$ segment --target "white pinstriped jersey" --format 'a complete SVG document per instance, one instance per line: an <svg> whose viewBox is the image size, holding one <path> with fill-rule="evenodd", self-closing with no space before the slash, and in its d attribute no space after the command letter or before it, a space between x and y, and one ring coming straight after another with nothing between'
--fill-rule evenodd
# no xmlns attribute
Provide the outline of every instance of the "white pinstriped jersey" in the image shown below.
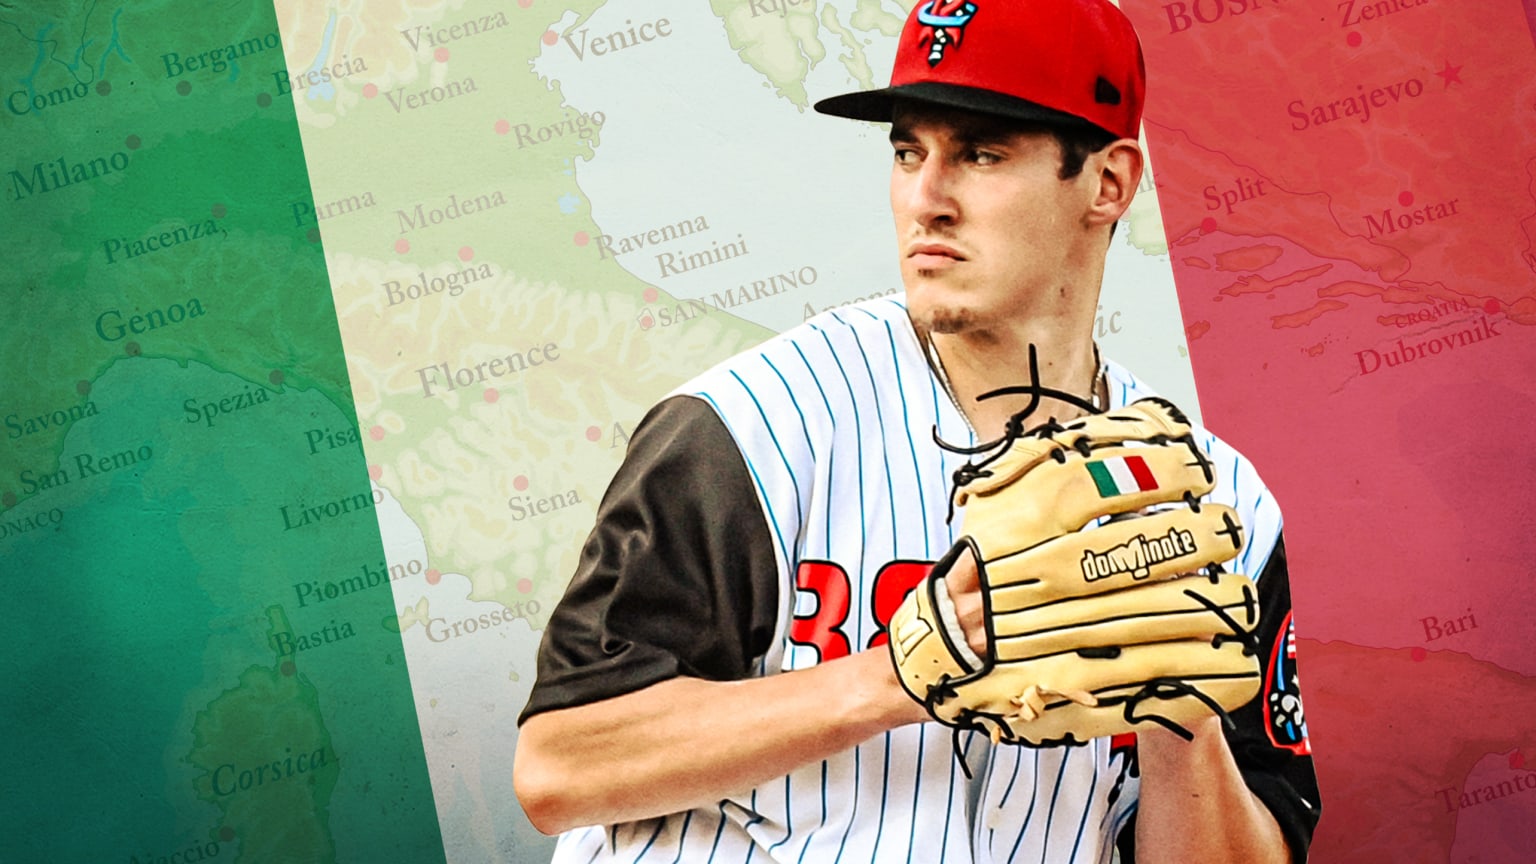
<svg viewBox="0 0 1536 864"><path fill-rule="evenodd" d="M891 562L933 562L954 543L960 520L946 524L951 476L966 458L936 446L932 432L954 444L975 444L968 425L931 371L901 302L883 298L831 311L718 366L678 390L713 405L745 457L775 549L782 600L773 647L755 664L759 674L803 668L832 655L863 649L882 633L878 580ZM854 748L706 808L633 823L578 829L561 836L555 862L935 862L1101 864L1111 859L1115 837L1136 806L1139 780L1123 771L1126 756L1101 739L1073 748L990 747L983 736L964 732L960 741L976 779L968 782L954 756L951 729L927 722L893 730ZM1260 574L1281 532L1279 509L1245 458L1201 428L1194 433L1218 470L1218 487L1207 499L1234 506L1247 529L1247 542L1232 570ZM1154 394L1121 367L1109 364L1111 409Z"/></svg>

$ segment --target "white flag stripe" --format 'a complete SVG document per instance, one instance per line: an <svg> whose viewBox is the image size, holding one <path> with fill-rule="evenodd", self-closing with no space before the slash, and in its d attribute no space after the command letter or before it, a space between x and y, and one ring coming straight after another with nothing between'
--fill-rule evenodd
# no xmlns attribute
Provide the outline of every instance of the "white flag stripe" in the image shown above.
<svg viewBox="0 0 1536 864"><path fill-rule="evenodd" d="M1140 490L1139 486L1124 457L1117 457L1107 460L1103 463L1110 473L1117 487L1118 494L1126 494Z"/></svg>

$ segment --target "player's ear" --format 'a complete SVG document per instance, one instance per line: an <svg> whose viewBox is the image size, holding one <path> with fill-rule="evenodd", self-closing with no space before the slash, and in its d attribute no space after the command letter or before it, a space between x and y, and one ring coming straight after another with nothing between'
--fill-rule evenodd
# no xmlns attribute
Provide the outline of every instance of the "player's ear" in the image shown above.
<svg viewBox="0 0 1536 864"><path fill-rule="evenodd" d="M1096 225L1111 224L1122 216L1132 201L1144 170L1144 158L1138 142L1132 139L1118 139L1091 156L1085 167L1090 170L1096 169L1097 188L1088 213L1089 223Z"/></svg>

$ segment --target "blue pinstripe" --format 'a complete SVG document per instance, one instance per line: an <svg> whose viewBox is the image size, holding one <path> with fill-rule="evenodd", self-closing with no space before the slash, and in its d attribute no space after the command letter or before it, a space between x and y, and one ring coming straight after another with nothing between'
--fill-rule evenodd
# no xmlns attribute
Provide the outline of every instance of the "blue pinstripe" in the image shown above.
<svg viewBox="0 0 1536 864"><path fill-rule="evenodd" d="M918 729L918 748L916 760L917 772L913 787L912 810L913 815L910 821L910 827L908 841L907 861L911 863L915 845L918 808L922 783L922 772L923 756L925 748L927 728L926 724ZM946 802L946 825L948 816L948 810L951 802Z"/></svg>
<svg viewBox="0 0 1536 864"><path fill-rule="evenodd" d="M944 826L945 837L949 836L949 828L955 807L955 785L959 772L955 760L951 759L948 764L949 776L947 805ZM934 431L940 431L939 426L943 417L940 406L939 387L937 379L931 373L928 377L933 408ZM948 491L947 484L950 473L946 468L944 451L934 447L938 466L937 476L946 484L944 489L947 500ZM968 760L971 747L975 740L975 733L968 733L960 756L961 760ZM947 541L946 548L953 545L956 540L957 527L952 521L946 525ZM974 437L967 428L967 444L974 444ZM946 842L943 855L947 856L948 847ZM972 840L967 833L968 843Z"/></svg>
<svg viewBox="0 0 1536 864"><path fill-rule="evenodd" d="M767 431L795 491L795 500L804 507L805 501L800 490L798 479L773 429L773 424L769 421L766 413L756 395L740 377L736 372L732 371L731 375L741 386L753 403L763 421L763 428Z"/></svg>
<svg viewBox="0 0 1536 864"><path fill-rule="evenodd" d="M1015 756L1015 765L1007 787L997 805L997 809L1002 810L1009 798L1017 780L1022 761L1022 748L1011 748ZM987 847L990 854L994 853L996 829L990 826L988 830ZM1029 810L1026 814L1024 824L1027 830L1029 815L1033 811L1034 802L1032 798ZM1038 774L1039 751L1035 749L1036 774Z"/></svg>
<svg viewBox="0 0 1536 864"><path fill-rule="evenodd" d="M941 861L947 859L949 830L954 808L956 768L955 759L949 761L949 779L946 811L943 832L946 839L941 848ZM968 761L970 748L975 739L975 733L966 733L966 740L960 751L959 759Z"/></svg>
<svg viewBox="0 0 1536 864"><path fill-rule="evenodd" d="M719 816L719 821L715 835L707 861L713 862L727 821L725 813L725 803L723 802L718 806Z"/></svg>
<svg viewBox="0 0 1536 864"><path fill-rule="evenodd" d="M1098 778L1100 771L1096 770L1090 773L1090 788L1084 799L1083 810L1079 825L1077 836L1067 862L1075 862L1082 840L1088 817L1094 797ZM1100 746L1103 739L1094 739L1094 756L1096 764L1101 761Z"/></svg>
<svg viewBox="0 0 1536 864"><path fill-rule="evenodd" d="M798 344L794 342L793 346L816 386L818 393L821 397L835 440L836 418L819 377ZM825 537L828 541L832 536L831 521L831 514L835 508L829 497L825 507L826 519ZM828 464L827 472L828 476L832 476L835 469L836 448L829 448L827 456ZM826 550L822 550L824 555Z"/></svg>
<svg viewBox="0 0 1536 864"><path fill-rule="evenodd" d="M664 819L657 819L655 829L639 853L634 860L633 864L638 864L645 856L651 848L661 831L665 823Z"/></svg>
<svg viewBox="0 0 1536 864"><path fill-rule="evenodd" d="M805 415L792 389L783 375L768 356L764 355L763 360L783 385L787 396L794 407L799 417L807 448L814 460L815 454L815 448L810 435Z"/></svg>
<svg viewBox="0 0 1536 864"><path fill-rule="evenodd" d="M866 512L864 473L862 454L862 423L858 407L858 402L845 369L834 348L826 331L816 328L822 336L845 384L849 398L849 402L854 414L854 432L853 439L856 444L856 454L858 474L859 502L859 513ZM865 551L868 539L867 527L862 520L858 520L860 529L859 559L856 571L858 583L856 588L857 596L863 596L862 580L865 566ZM862 628L862 615L855 620L856 644L863 645ZM833 318L846 326L847 324L833 314Z"/></svg>
<svg viewBox="0 0 1536 864"><path fill-rule="evenodd" d="M844 365L834 352L834 359L843 378L855 416L855 440L859 442L858 453L860 501L860 513L867 512L864 497L865 484L863 479L862 420L858 410L858 400ZM855 590L860 597L864 595L865 552L868 548L868 533L866 524L860 519L861 540ZM872 371L856 332L850 323L834 313L830 316L850 332L865 363L873 391L875 387ZM855 749L854 813L863 787L860 781L862 747ZM885 805L885 791L883 788L880 815L877 819L877 831L875 844L877 848L883 828ZM856 643L862 646L865 642L862 632L863 615L855 619ZM836 860L840 862L853 820L852 815ZM891 500L892 526L894 535L896 526L894 507L894 495L892 491L887 497ZM889 765L888 753L890 737L887 732L885 736L887 776ZM883 423L880 419L879 401L877 397L874 401L883 439ZM889 469L887 461L885 476L890 491ZM886 458L882 447L882 459Z"/></svg>
<svg viewBox="0 0 1536 864"><path fill-rule="evenodd" d="M878 852L883 834L889 791L890 775L891 733L887 731L884 735L884 748L883 753L887 770L881 772L881 804L880 815L876 821L876 833L871 855L871 860L878 860Z"/></svg>
<svg viewBox="0 0 1536 864"><path fill-rule="evenodd" d="M836 366L848 392L850 405L854 414L854 439L856 447L860 512L865 512L862 448L862 424L858 409L858 404L846 371L833 346L828 332L812 324L812 329L821 334L833 362ZM858 808L861 767L861 746L853 749L854 765L853 803L835 861L840 861L848 840ZM858 590L862 596L862 576L864 568L864 550L867 545L867 531L863 521L859 520L861 536L859 559L857 571L859 581ZM856 643L862 645L862 615L855 621ZM834 320L847 324L833 315Z"/></svg>
<svg viewBox="0 0 1536 864"><path fill-rule="evenodd" d="M679 864L684 849L688 829L693 815L693 811L688 811L685 815L683 823L681 827L678 843L678 850L677 854L674 858L672 864Z"/></svg>
<svg viewBox="0 0 1536 864"><path fill-rule="evenodd" d="M778 848L788 841L793 835L793 814L791 789L792 775L785 775L785 811L786 833L783 839L771 845L768 849L770 855Z"/></svg>
<svg viewBox="0 0 1536 864"><path fill-rule="evenodd" d="M1049 839L1050 831L1054 823L1054 809L1060 789L1062 779L1065 775L1067 762L1074 753L1074 748L1068 748L1064 750L1058 772L1058 776L1053 790L1047 816L1045 833L1041 844L1042 850L1041 863L1045 864L1049 849ZM1022 839L1022 832L1019 838Z"/></svg>
<svg viewBox="0 0 1536 864"><path fill-rule="evenodd" d="M884 323L891 354L891 366L895 371L897 393L901 401L903 425L911 456L915 482L918 488L918 499L923 527L923 553L925 561L934 558L927 527L929 523L926 505L928 486L919 465L912 425L911 409L906 398L906 389L901 373L901 367L893 329L887 319ZM922 766L926 743L926 726L918 730L918 746L916 760L916 774L914 779L907 860L910 864L916 843L917 817L923 780ZM946 802L946 836L948 818L953 803L952 799ZM951 764L951 778L954 768Z"/></svg>
<svg viewBox="0 0 1536 864"><path fill-rule="evenodd" d="M918 499L923 526L928 526L928 519L926 505L927 494L922 473L919 467L911 421L910 411L906 402L905 387L902 380L900 363L898 361L894 333L888 320L885 324L892 355L892 366L895 371L897 392L901 399L902 405L905 434L912 460L914 476L919 487ZM928 533L925 529L923 533L925 559L932 560L933 556L929 541Z"/></svg>
<svg viewBox="0 0 1536 864"><path fill-rule="evenodd" d="M1035 761L1034 770L1032 774L1032 780L1035 785L1029 806L1014 845L1009 854L1008 858L1010 862L1016 854L1023 839L1027 834L1032 818L1032 814L1039 797L1040 750L1034 750Z"/></svg>
<svg viewBox="0 0 1536 864"><path fill-rule="evenodd" d="M854 763L853 801L847 824L840 842L837 854L833 862L840 862L855 820L859 801L860 779L861 769L860 754L863 746L858 746L853 749Z"/></svg>
<svg viewBox="0 0 1536 864"><path fill-rule="evenodd" d="M756 801L758 792L755 788L751 795L751 811L754 816L743 824L743 829L745 830L756 824L761 822L765 819L758 810ZM749 864L755 852L758 848L758 844L754 843L748 847L748 853L742 864Z"/></svg>
<svg viewBox="0 0 1536 864"><path fill-rule="evenodd" d="M874 396L873 400L876 412L876 419L881 431L882 443L885 436L885 423L878 393L878 386L875 381L872 366L857 331L849 326L853 339L866 368L872 392ZM895 491L892 483L888 448L880 447L881 455L888 492L887 496L891 521L893 543L892 556L896 555L895 540L899 533L899 524L895 506Z"/></svg>
<svg viewBox="0 0 1536 864"><path fill-rule="evenodd" d="M819 824L825 825L827 814L827 792L828 770L829 767L828 760L823 759L821 765L822 784L821 807L821 819ZM810 839L808 836L806 842L802 847L801 852L797 860L798 864L803 864L806 853L810 847Z"/></svg>

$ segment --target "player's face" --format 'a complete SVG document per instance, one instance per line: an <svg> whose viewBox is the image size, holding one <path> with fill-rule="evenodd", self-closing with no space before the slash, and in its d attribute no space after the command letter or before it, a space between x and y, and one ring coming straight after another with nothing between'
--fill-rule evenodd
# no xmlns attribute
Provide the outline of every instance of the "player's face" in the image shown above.
<svg viewBox="0 0 1536 864"><path fill-rule="evenodd" d="M1066 297L1076 265L1087 251L1085 212L1092 197L1087 170L1073 180L1060 180L1061 148L1050 134L1020 131L1006 121L962 111L905 106L896 112L891 133L894 156L890 194L910 315L920 325L939 333L958 333L991 326L1010 317L1045 313Z"/></svg>

